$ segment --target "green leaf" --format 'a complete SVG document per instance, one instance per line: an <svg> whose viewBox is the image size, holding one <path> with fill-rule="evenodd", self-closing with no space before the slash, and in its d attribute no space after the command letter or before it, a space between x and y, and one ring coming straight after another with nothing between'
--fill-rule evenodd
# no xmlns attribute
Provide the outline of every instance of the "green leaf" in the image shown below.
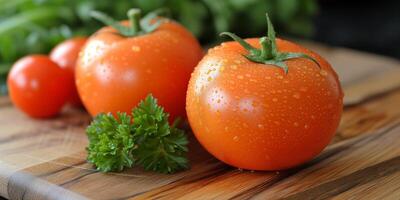
<svg viewBox="0 0 400 200"><path fill-rule="evenodd" d="M39 8L32 10L31 10L15 15L0 22L0 35L6 34L14 30L19 28L24 29L24 26L28 25L30 23L35 23L39 22L44 23L48 23L49 21L53 21L57 19L58 18L67 18L71 17L72 14L68 8L52 7L41 7L43 8Z"/></svg>
<svg viewBox="0 0 400 200"><path fill-rule="evenodd" d="M155 171L162 173L172 173L182 169L186 169L188 166L188 162L186 158L186 153L188 150L186 146L188 142L187 138L183 131L174 126L169 127L168 116L163 110L163 108L157 105L157 101L151 94L133 110L135 135L134 136L137 142L137 147L132 153L137 156L137 163L143 166L143 169Z"/></svg>
<svg viewBox="0 0 400 200"><path fill-rule="evenodd" d="M203 0L209 8L210 9L213 16L214 24L216 31L219 32L225 31L229 29L230 25L233 21L234 14L233 13L231 9L231 4L230 6L229 1L225 1L207 0Z"/></svg>
<svg viewBox="0 0 400 200"><path fill-rule="evenodd" d="M283 22L290 20L296 13L299 8L299 5L300 1L298 0L278 0L280 1L276 1L276 10L280 12L276 12L276 15L282 23Z"/></svg>
<svg viewBox="0 0 400 200"><path fill-rule="evenodd" d="M120 171L124 169L124 167L132 167L135 161L134 157L132 156L132 152L135 143L132 137L131 121L131 117L124 113L117 113L118 120L111 114L102 114L98 115L86 130L89 141L89 146L87 147L88 155L87 160L96 166L99 171L107 172L110 171Z"/></svg>
<svg viewBox="0 0 400 200"><path fill-rule="evenodd" d="M188 167L188 161L186 158L187 147L188 141L184 131L177 128L178 120L171 127L168 122L168 114L164 112L162 107L157 104L157 100L150 94L133 110L132 114L134 123L132 123L132 118L125 113L118 113L116 118L111 114L102 114L98 115L86 130L89 140L89 146L87 147L88 155L88 161L94 164L98 170L105 172L112 171L120 171L127 167L133 167L135 164L140 165L145 169L162 173L172 173Z"/></svg>

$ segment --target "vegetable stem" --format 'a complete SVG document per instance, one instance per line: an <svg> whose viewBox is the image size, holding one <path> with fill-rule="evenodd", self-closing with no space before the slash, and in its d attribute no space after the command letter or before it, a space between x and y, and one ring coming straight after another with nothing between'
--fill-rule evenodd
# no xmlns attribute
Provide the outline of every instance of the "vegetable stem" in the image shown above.
<svg viewBox="0 0 400 200"><path fill-rule="evenodd" d="M119 34L126 37L133 37L145 34L150 33L157 29L165 20L157 19L159 15L165 13L157 10L155 12L151 12L142 18L141 15L141 10L136 8L131 8L127 13L129 21L129 26L122 25L121 23L117 21L103 13L96 11L92 11L91 16L101 22L116 29ZM154 19L157 23L152 23Z"/></svg>
<svg viewBox="0 0 400 200"><path fill-rule="evenodd" d="M134 36L142 30L141 27L140 23L141 17L141 13L140 9L133 8L128 11L127 15L131 25Z"/></svg>
<svg viewBox="0 0 400 200"><path fill-rule="evenodd" d="M320 69L320 64L312 57L308 55L303 53L291 52L279 52L277 47L276 40L276 34L272 24L268 15L266 12L267 25L268 29L267 36L269 37L261 37L259 41L261 48L259 49L253 47L247 42L241 38L232 33L226 32L220 33L221 36L225 35L230 37L248 51L248 55L243 55L249 60L253 62L260 63L268 65L273 65L280 68L284 70L285 74L289 73L288 72L288 68L284 61L291 59L302 58L307 59L317 64Z"/></svg>

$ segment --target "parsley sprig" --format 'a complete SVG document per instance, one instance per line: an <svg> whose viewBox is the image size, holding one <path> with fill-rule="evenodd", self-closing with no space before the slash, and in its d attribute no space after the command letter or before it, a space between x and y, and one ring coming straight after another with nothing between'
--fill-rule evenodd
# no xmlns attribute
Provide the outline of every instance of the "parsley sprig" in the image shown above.
<svg viewBox="0 0 400 200"><path fill-rule="evenodd" d="M120 171L127 167L132 167L136 165L141 165L144 169L164 173L172 173L188 167L188 161L186 156L188 140L183 130L176 127L179 123L179 118L170 126L168 120L169 114L165 112L161 106L157 105L157 100L150 94L133 109L132 113L133 119L126 113L118 113L116 118L111 114L98 114L86 130L89 140L89 144L87 148L88 154L87 160L96 166L97 170L104 172L115 171Z"/></svg>

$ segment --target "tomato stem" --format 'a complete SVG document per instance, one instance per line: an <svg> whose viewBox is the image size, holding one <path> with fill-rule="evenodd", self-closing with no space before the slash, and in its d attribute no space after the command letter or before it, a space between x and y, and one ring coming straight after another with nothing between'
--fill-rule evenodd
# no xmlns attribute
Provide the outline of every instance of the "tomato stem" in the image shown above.
<svg viewBox="0 0 400 200"><path fill-rule="evenodd" d="M166 21L162 19L158 19L160 15L164 15L168 14L167 9L159 9L149 13L141 19L141 10L136 8L131 8L127 13L129 21L129 26L122 25L121 23L115 20L102 12L94 11L91 12L91 16L96 19L103 23L116 29L119 34L126 37L133 37L153 32L163 23Z"/></svg>
<svg viewBox="0 0 400 200"><path fill-rule="evenodd" d="M127 15L131 25L133 34L135 34L135 35L141 31L141 27L140 23L141 17L141 10L139 9L133 8L128 11Z"/></svg>
<svg viewBox="0 0 400 200"><path fill-rule="evenodd" d="M284 61L299 58L303 58L308 59L317 64L320 69L320 64L312 57L308 55L303 53L287 52L279 52L276 43L276 34L273 26L267 13L266 12L267 25L268 29L267 36L269 37L261 37L259 41L261 48L257 49L244 40L233 33L228 32L224 32L220 34L221 36L225 35L230 37L248 51L248 54L244 55L243 56L250 60L250 61L269 65L273 65L283 69L286 74L288 73L288 68Z"/></svg>

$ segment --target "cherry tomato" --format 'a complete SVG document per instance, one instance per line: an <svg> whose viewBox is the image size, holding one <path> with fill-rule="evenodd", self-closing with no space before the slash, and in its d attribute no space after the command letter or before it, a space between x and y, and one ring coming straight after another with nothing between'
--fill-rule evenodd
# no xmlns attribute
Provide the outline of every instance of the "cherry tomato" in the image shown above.
<svg viewBox="0 0 400 200"><path fill-rule="evenodd" d="M76 62L78 58L81 48L85 45L87 38L80 37L76 37L65 41L59 44L52 50L50 54L50 58L61 67L66 69L71 73L74 78L75 75L75 70ZM75 106L81 106L82 104L76 88L75 83L73 83L73 88L74 88L71 93L71 97L69 98L68 102Z"/></svg>
<svg viewBox="0 0 400 200"><path fill-rule="evenodd" d="M289 59L281 62L284 53L272 60L265 59L264 63L255 62L250 59L257 61L258 57L267 56L273 57L273 54L260 54L256 52L246 57L242 55L249 55L249 51L237 42L227 42L211 49L198 65L192 75L187 92L187 115L193 132L202 145L213 155L222 161L236 167L253 170L278 170L290 168L303 163L311 159L323 150L333 137L337 128L341 117L343 93L336 74L327 61L315 53L305 48L285 40L276 39L276 43L279 53L294 52L310 59L301 58ZM246 40L250 45L258 49L262 48L257 38ZM263 38L264 44L271 45L271 39ZM286 74L283 66L288 66Z"/></svg>
<svg viewBox="0 0 400 200"><path fill-rule="evenodd" d="M187 87L190 75L196 65L203 55L202 50L198 42L189 31L177 23L170 20L167 20L158 27L155 31L134 36L122 36L115 28L109 27L103 28L90 37L82 51L77 63L76 74L76 84L83 103L86 108L92 116L105 112L117 113L118 111L130 113L132 109L144 98L150 93L159 100L160 105L164 107L166 111L170 113L172 119L178 116L184 117L186 115L185 108L185 99ZM128 27L129 21L125 21L121 24Z"/></svg>
<svg viewBox="0 0 400 200"><path fill-rule="evenodd" d="M48 57L44 55L32 55L20 59L13 65L9 74L7 82L10 97L14 105L31 117L41 118L52 117L59 113L62 107L66 102L71 92L73 80L67 71L61 68Z"/></svg>

